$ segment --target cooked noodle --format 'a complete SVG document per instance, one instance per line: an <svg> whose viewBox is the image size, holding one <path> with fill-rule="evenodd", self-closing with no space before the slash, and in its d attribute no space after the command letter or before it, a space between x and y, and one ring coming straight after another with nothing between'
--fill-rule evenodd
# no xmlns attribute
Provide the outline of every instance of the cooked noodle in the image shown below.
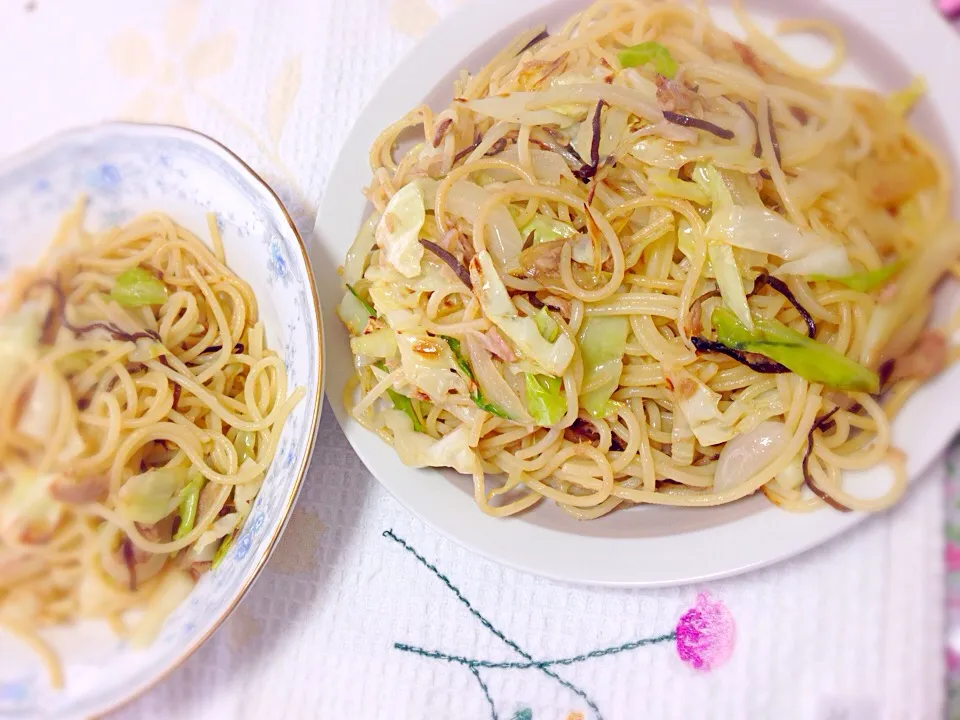
<svg viewBox="0 0 960 720"><path fill-rule="evenodd" d="M538 27L519 36L476 74L461 73L452 104L438 113L423 105L383 132L369 151L374 178L367 194L373 209L341 268L347 290L338 312L350 331L356 374L343 393L355 419L393 445L408 466L450 467L473 478L474 498L484 513L513 515L547 498L575 517L588 520L633 503L712 507L762 491L775 504L800 512L830 504L839 509L878 510L895 503L907 480L902 455L891 446L890 418L921 381L941 370L949 355L943 333L926 329L934 283L960 254L960 233L947 216L951 186L944 160L904 120L919 93L907 90L888 97L821 81L843 63L843 37L834 26L817 20L783 23L783 32L814 31L834 43L835 54L824 67L805 67L759 31L741 11L745 43L713 26L707 14L674 2L600 0L548 37ZM842 471L889 464L894 478L863 499L844 488ZM423 141L399 154L409 130Z"/></svg>
<svg viewBox="0 0 960 720"><path fill-rule="evenodd" d="M49 665L54 686L62 681L56 655L37 633L44 627L86 619L102 619L135 644L149 643L165 617L185 597L199 577L219 561L243 526L275 452L285 418L304 395L303 388L288 389L283 359L265 346L265 333L252 289L224 264L222 242L212 215L209 224L214 250L165 215L154 213L96 235L83 229L82 201L65 219L47 256L35 267L19 271L5 286L7 306L0 315L0 375L5 385L0 397L0 626L23 638Z"/></svg>

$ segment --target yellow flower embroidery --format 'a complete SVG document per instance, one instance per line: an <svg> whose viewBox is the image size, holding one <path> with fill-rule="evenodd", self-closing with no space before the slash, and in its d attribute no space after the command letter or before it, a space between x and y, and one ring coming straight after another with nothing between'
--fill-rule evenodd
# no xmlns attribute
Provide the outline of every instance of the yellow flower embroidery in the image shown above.
<svg viewBox="0 0 960 720"><path fill-rule="evenodd" d="M200 0L172 0L165 18L163 47L160 53L156 53L150 38L138 31L127 31L113 38L107 46L111 63L119 73L131 78L146 80L144 87L120 113L124 117L137 120L149 120L188 125L189 119L184 98L192 91L195 82L225 72L233 63L237 39L231 31L223 31L209 38L191 43L195 39L199 14Z"/></svg>
<svg viewBox="0 0 960 720"><path fill-rule="evenodd" d="M392 0L389 12L390 23L398 31L414 38L419 38L426 34L438 21L438 13L424 0Z"/></svg>

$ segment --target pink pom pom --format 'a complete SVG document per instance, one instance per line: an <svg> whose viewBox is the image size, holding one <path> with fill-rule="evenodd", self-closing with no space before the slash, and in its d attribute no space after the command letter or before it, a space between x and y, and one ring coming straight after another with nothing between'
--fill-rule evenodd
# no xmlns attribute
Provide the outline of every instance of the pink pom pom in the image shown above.
<svg viewBox="0 0 960 720"><path fill-rule="evenodd" d="M707 592L697 596L696 605L685 613L680 619L675 629L677 653L682 660L698 670L709 671L725 663L731 656L735 641L735 623L732 615L723 603L719 601L713 602Z"/></svg>
<svg viewBox="0 0 960 720"><path fill-rule="evenodd" d="M960 14L960 0L939 0L939 9L948 17L953 17Z"/></svg>

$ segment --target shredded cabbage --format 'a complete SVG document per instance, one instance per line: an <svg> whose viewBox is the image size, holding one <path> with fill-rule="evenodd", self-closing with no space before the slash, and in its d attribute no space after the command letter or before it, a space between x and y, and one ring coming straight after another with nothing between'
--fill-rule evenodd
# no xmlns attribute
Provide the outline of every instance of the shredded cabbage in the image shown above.
<svg viewBox="0 0 960 720"><path fill-rule="evenodd" d="M207 547L212 545L223 538L231 534L240 525L241 517L239 513L233 512L222 516L212 523L209 528L202 533L191 549L191 553L202 553Z"/></svg>
<svg viewBox="0 0 960 720"><path fill-rule="evenodd" d="M351 335L358 336L364 333L370 318L376 316L376 312L366 302L362 300L352 288L352 286L348 286L348 290L336 310L338 316L347 327Z"/></svg>
<svg viewBox="0 0 960 720"><path fill-rule="evenodd" d="M828 242L811 231L802 230L780 215L764 207L725 205L715 209L707 228L707 235L712 240L725 242L733 246L774 255L787 261L776 270L777 274L811 275L816 273L832 276L844 276L854 273L847 252L841 245Z"/></svg>
<svg viewBox="0 0 960 720"><path fill-rule="evenodd" d="M567 239L575 237L578 233L574 227L566 223L545 216L539 213L519 231L525 240L533 232L533 245L559 239Z"/></svg>
<svg viewBox="0 0 960 720"><path fill-rule="evenodd" d="M440 402L453 392L466 392L466 383L457 371L456 361L450 348L445 342L424 333L397 333L395 337L405 378L412 385L431 398L432 402Z"/></svg>
<svg viewBox="0 0 960 720"><path fill-rule="evenodd" d="M127 519L140 523L153 524L167 517L176 510L180 502L180 494L188 480L188 469L179 468L160 468L147 471L129 478L120 489L118 494L117 509Z"/></svg>
<svg viewBox="0 0 960 720"><path fill-rule="evenodd" d="M868 293L883 286L904 267L906 261L897 261L873 270L860 272L838 277L831 277L826 275L814 274L810 277L815 280L833 280L859 292Z"/></svg>
<svg viewBox="0 0 960 720"><path fill-rule="evenodd" d="M921 76L917 76L905 87L890 94L888 98L888 104L893 112L899 115L903 116L907 115L927 92L927 84L925 79Z"/></svg>
<svg viewBox="0 0 960 720"><path fill-rule="evenodd" d="M520 353L541 368L548 375L561 376L571 362L575 349L573 344L566 335L562 335L551 343L542 336L533 318L520 316L494 266L490 254L485 251L477 255L471 266L474 287L486 315L517 347Z"/></svg>
<svg viewBox="0 0 960 720"><path fill-rule="evenodd" d="M699 163L694 171L695 185L699 185L704 195L711 204L713 218L707 228L708 257L712 271L724 302L746 326L752 327L752 317L743 282L742 273L732 249L723 239L710 232L716 218L729 209L735 208L733 195L720 173L711 165Z"/></svg>
<svg viewBox="0 0 960 720"><path fill-rule="evenodd" d="M381 216L377 213L372 213L362 225L347 254L343 267L342 280L348 285L356 284L363 276L371 252L376 244L376 232Z"/></svg>
<svg viewBox="0 0 960 720"><path fill-rule="evenodd" d="M257 433L248 431L238 431L235 439L233 443L237 451L238 461L238 465L242 465L246 459L255 457L255 449L257 441Z"/></svg>
<svg viewBox="0 0 960 720"><path fill-rule="evenodd" d="M394 331L389 328L383 328L358 337L351 338L350 343L351 349L354 354L360 354L375 358L392 358L398 353L398 347Z"/></svg>
<svg viewBox="0 0 960 720"><path fill-rule="evenodd" d="M539 425L549 427L555 424L566 414L567 408L566 397L562 390L561 379L549 376L525 373L525 383L527 408L534 421Z"/></svg>
<svg viewBox="0 0 960 720"><path fill-rule="evenodd" d="M143 268L137 267L125 271L118 276L109 294L110 298L125 307L138 307L152 305L162 305L168 298L168 290L166 285L151 272Z"/></svg>
<svg viewBox="0 0 960 720"><path fill-rule="evenodd" d="M38 350L41 333L41 323L38 307L25 305L20 310L0 319L0 387L9 388L24 367L34 362L38 356Z"/></svg>
<svg viewBox="0 0 960 720"><path fill-rule="evenodd" d="M544 307L539 310L534 316L534 320L541 335L549 342L555 342L560 333L560 328L557 322L553 318L548 310Z"/></svg>
<svg viewBox="0 0 960 720"><path fill-rule="evenodd" d="M17 427L19 432L40 442L48 438L54 427L59 406L57 389L47 374L43 374L38 376L34 382L32 390L20 416Z"/></svg>
<svg viewBox="0 0 960 720"><path fill-rule="evenodd" d="M233 543L236 537L236 533L233 533L224 538L221 542L214 555L211 566L215 570L222 563Z"/></svg>
<svg viewBox="0 0 960 720"><path fill-rule="evenodd" d="M960 255L960 224L951 222L947 224L942 230L925 244L919 254L904 267L897 281L895 293L878 304L869 320L860 359L865 364L872 367L880 360L882 351L900 326L916 313L930 295L932 289L949 267Z"/></svg>
<svg viewBox="0 0 960 720"><path fill-rule="evenodd" d="M711 241L708 244L708 256L712 270L722 297L725 303L747 327L753 327L753 321L746 294L740 269L731 246Z"/></svg>
<svg viewBox="0 0 960 720"><path fill-rule="evenodd" d="M387 262L407 278L414 278L420 274L420 263L425 251L419 240L419 234L426 220L426 211L423 191L415 182L404 186L391 198L376 228L375 239Z"/></svg>
<svg viewBox="0 0 960 720"><path fill-rule="evenodd" d="M722 307L714 310L712 320L719 341L725 346L737 350L761 354L783 365L807 380L839 389L876 393L879 389L879 379L876 373L839 353L826 344L819 342L773 319L757 318L753 331L747 328L731 313Z"/></svg>
<svg viewBox="0 0 960 720"><path fill-rule="evenodd" d="M392 389L388 388L387 392L393 404L394 408L404 413L410 418L413 425L413 429L417 432L424 432L424 428L422 423L413 406L413 401L409 398L397 392Z"/></svg>
<svg viewBox="0 0 960 720"><path fill-rule="evenodd" d="M394 446L402 462L409 467L450 467L463 474L471 475L482 470L478 455L469 445L469 426L462 425L439 440L415 431L409 417L402 412L395 410L385 410L383 416L387 427L393 434Z"/></svg>
<svg viewBox="0 0 960 720"><path fill-rule="evenodd" d="M651 184L653 196L670 197L680 197L702 206L708 206L711 201L707 194L694 182L684 181L675 176L672 171L652 167L648 173L648 180Z"/></svg>
<svg viewBox="0 0 960 720"><path fill-rule="evenodd" d="M185 536L194 528L201 490L204 483L204 477L198 472L192 469L188 475L188 483L180 493L179 525L173 539L178 540ZM243 460L238 460L241 465Z"/></svg>
<svg viewBox="0 0 960 720"><path fill-rule="evenodd" d="M719 409L720 395L713 391L697 378L685 370L678 368L667 370L666 376L672 387L677 409L682 413L691 430L701 445L710 446L726 442L736 435L737 430L735 426L730 424Z"/></svg>
<svg viewBox="0 0 960 720"><path fill-rule="evenodd" d="M12 489L5 496L3 505L0 509L0 536L16 534L21 540L40 537L55 530L62 514L62 505L53 499L48 490L57 476L53 474L37 475L28 468L12 465L7 470L8 476L12 481Z"/></svg>
<svg viewBox="0 0 960 720"><path fill-rule="evenodd" d="M678 65L666 47L654 41L647 41L623 49L618 54L618 60L623 68L628 68L650 64L655 72L669 79L674 78L678 69Z"/></svg>
<svg viewBox="0 0 960 720"><path fill-rule="evenodd" d="M580 397L580 405L594 417L603 418L615 412L616 407L611 401L611 397L618 387L623 368L623 356L626 351L626 342L630 324L626 317L590 317L585 320L578 335L578 339L584 371Z"/></svg>

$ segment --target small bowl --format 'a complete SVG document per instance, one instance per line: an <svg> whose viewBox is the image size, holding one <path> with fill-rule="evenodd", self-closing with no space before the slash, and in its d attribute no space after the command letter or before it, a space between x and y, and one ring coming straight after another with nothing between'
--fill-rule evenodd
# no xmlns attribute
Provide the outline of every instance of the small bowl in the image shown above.
<svg viewBox="0 0 960 720"><path fill-rule="evenodd" d="M211 636L251 586L277 542L292 509L310 461L322 406L323 346L320 309L316 287L303 242L280 200L261 178L228 149L206 136L176 127L133 124L109 124L63 133L0 165L0 282L17 267L35 263L51 240L62 215L84 194L88 199L86 223L90 229L105 229L150 211L164 212L202 238L208 238L206 212L216 213L229 267L252 286L267 333L268 345L285 359L289 387L304 386L308 393L290 414L280 437L277 453L244 529L218 569L204 576L187 600L168 619L155 642L145 650L133 650L109 631L105 623L82 622L43 633L64 662L65 688L52 691L42 664L28 648L0 631L0 715L7 718L99 716L136 696L166 676Z"/></svg>

